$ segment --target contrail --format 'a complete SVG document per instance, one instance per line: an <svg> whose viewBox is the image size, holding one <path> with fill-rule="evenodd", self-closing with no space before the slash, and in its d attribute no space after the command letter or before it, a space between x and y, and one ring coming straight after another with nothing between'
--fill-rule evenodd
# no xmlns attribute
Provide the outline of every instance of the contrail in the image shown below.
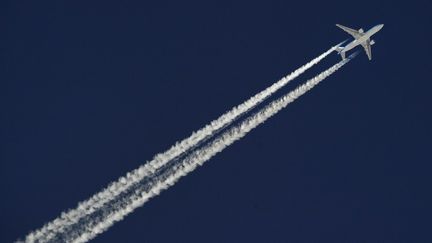
<svg viewBox="0 0 432 243"><path fill-rule="evenodd" d="M87 200L80 202L76 208L62 213L61 216L46 224L42 228L28 234L25 240L28 242L33 242L37 240L41 242L45 242L49 240L59 233L63 232L66 227L76 223L83 217L94 212L123 192L147 176L151 175L158 169L170 161L182 155L199 144L199 143L213 135L262 102L289 82L322 60L343 43L340 43L293 72L259 93L224 114L201 129L191 134L191 136L177 143L165 152L158 154L150 161L121 177L116 181L111 183L110 185Z"/></svg>
<svg viewBox="0 0 432 243"><path fill-rule="evenodd" d="M308 81L282 97L272 102L259 111L247 118L241 123L225 132L208 144L200 149L196 150L186 157L181 162L177 163L165 173L154 178L150 182L150 189L144 186L144 190L139 189L128 198L123 199L118 207L111 208L110 212L101 218L90 219L86 222L82 232L74 232L70 235L65 237L67 242L87 242L106 230L116 222L121 220L127 215L142 205L151 198L159 194L162 190L166 189L175 184L175 182L192 171L198 166L202 164L233 143L243 137L250 131L277 113L282 109L299 97L304 94L344 65L357 55L355 52L350 58L341 61Z"/></svg>

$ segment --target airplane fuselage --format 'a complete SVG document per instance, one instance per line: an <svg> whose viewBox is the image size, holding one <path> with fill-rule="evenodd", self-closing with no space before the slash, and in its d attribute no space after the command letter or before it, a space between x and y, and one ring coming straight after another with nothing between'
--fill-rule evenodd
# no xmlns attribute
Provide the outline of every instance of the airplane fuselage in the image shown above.
<svg viewBox="0 0 432 243"><path fill-rule="evenodd" d="M381 25L377 25L372 28L366 32L362 36L357 39L355 39L344 47L341 51L341 52L345 52L344 53L367 41L370 37L382 29L383 25L382 23Z"/></svg>

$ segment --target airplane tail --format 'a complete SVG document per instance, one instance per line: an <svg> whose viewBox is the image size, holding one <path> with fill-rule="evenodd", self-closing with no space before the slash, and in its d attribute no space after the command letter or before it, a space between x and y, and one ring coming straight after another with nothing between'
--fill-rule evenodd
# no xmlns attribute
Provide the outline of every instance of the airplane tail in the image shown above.
<svg viewBox="0 0 432 243"><path fill-rule="evenodd" d="M342 59L345 59L345 52L343 52L344 47L337 46L335 49L335 50L337 53L337 54L341 55Z"/></svg>
<svg viewBox="0 0 432 243"><path fill-rule="evenodd" d="M341 55L341 56L344 61L345 57L345 52L343 51L344 49L345 48L341 46L346 43L349 39L347 39L337 45L333 47L335 48L334 49L337 53L337 54Z"/></svg>
<svg viewBox="0 0 432 243"><path fill-rule="evenodd" d="M344 60L345 58L345 53L344 53L341 51L345 48L341 46L346 43L349 39L347 39L345 40L334 47L334 50L343 57Z"/></svg>
<svg viewBox="0 0 432 243"><path fill-rule="evenodd" d="M339 54L341 53L341 51L345 48L343 47L336 47L335 51Z"/></svg>
<svg viewBox="0 0 432 243"><path fill-rule="evenodd" d="M347 39L343 41L335 46L336 50L337 49L343 48L342 49L344 48L342 47L341 46L346 43L349 39Z"/></svg>

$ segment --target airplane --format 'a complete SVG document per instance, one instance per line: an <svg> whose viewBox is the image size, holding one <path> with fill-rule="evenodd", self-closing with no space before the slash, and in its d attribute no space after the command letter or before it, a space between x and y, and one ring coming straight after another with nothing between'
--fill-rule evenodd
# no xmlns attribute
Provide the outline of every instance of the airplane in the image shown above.
<svg viewBox="0 0 432 243"><path fill-rule="evenodd" d="M346 52L350 50L359 45L362 45L367 55L369 60L372 60L371 47L374 43L375 44L374 40L370 40L370 37L379 31L383 28L384 24L377 25L373 27L366 32L365 33L361 27L358 31L341 25L337 24L335 25L348 33L354 37L354 40L348 44L344 47L337 47L336 51L341 55L342 59L345 59L345 56Z"/></svg>

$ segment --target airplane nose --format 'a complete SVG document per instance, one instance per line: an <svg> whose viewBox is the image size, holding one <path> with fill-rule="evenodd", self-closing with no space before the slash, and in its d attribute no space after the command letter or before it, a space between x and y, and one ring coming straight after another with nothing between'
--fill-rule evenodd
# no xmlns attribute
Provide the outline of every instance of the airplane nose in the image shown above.
<svg viewBox="0 0 432 243"><path fill-rule="evenodd" d="M383 28L384 24L380 24L382 25L379 25L380 29Z"/></svg>

